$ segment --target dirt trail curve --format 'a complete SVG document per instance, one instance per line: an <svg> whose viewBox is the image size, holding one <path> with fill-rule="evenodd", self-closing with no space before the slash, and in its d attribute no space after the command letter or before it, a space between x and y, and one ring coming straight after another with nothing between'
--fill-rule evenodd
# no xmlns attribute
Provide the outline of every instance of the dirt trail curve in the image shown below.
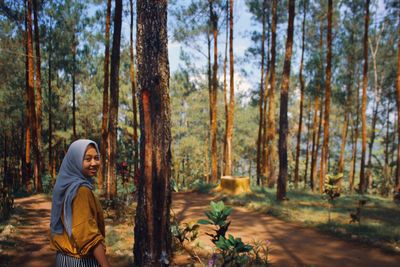
<svg viewBox="0 0 400 267"><path fill-rule="evenodd" d="M232 223L229 230L233 235L239 237L248 242L254 239L265 240L270 240L272 245L271 259L274 266L338 266L342 267L349 266L370 266L379 267L400 266L400 256L386 254L378 248L373 248L351 243L329 236L321 234L313 230L300 227L294 224L287 223L269 216L235 207L231 216ZM32 267L41 267L54 266L54 252L49 249L47 235L51 202L43 195L36 195L31 197L15 199L16 212L11 219L11 224L16 225L14 232L10 234L9 238L0 235L0 266L17 267L21 266ZM194 193L178 193L173 195L173 209L178 218L187 221L194 221L204 217L204 213L213 197ZM204 242L208 241L206 237Z"/></svg>
<svg viewBox="0 0 400 267"><path fill-rule="evenodd" d="M271 259L273 266L293 266L354 267L379 267L400 266L400 255L395 255L387 254L378 248L370 247L351 242L347 242L334 237L322 234L314 230L302 227L292 223L288 223L270 216L255 212L252 212L240 207L234 207L231 216L229 217L232 222L227 232L236 237L240 237L246 242L250 242L254 240L269 240L271 243ZM214 199L211 196L193 193L178 193L174 195L174 211L178 218L184 221L195 221L201 218L205 218L204 210L208 208L210 201Z"/></svg>
<svg viewBox="0 0 400 267"><path fill-rule="evenodd" d="M15 267L23 266L30 267L45 267L54 265L55 257L55 253L50 248L48 240L48 232L50 221L50 212L51 204L49 199L44 195L34 195L29 197L16 199L14 204L15 208L15 213L11 216L10 224L16 227L9 236L3 236L0 240L0 266Z"/></svg>

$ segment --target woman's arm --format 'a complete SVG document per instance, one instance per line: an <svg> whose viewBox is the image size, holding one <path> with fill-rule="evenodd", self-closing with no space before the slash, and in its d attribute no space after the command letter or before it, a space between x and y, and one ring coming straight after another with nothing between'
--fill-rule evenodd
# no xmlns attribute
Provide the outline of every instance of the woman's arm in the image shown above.
<svg viewBox="0 0 400 267"><path fill-rule="evenodd" d="M97 246L94 248L93 253L94 256L101 267L110 267L110 265L106 257L105 250L105 248L102 242L99 242Z"/></svg>

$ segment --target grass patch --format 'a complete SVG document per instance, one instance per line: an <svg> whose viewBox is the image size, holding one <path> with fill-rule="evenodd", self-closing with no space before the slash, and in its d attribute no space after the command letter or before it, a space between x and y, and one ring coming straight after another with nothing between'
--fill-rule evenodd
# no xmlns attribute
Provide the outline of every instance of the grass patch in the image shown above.
<svg viewBox="0 0 400 267"><path fill-rule="evenodd" d="M365 243L377 245L393 252L400 253L400 206L396 204L390 199L372 195L343 195L336 200L334 206L331 211L331 222L328 222L328 202L319 194L306 190L291 190L286 194L290 201L280 202L276 201L276 193L275 189L269 189L254 187L251 194L245 194L237 196L223 196L222 199L229 204L239 206L245 206L249 209L262 212L287 221L299 223L305 226L315 227L318 230L348 239L361 241ZM368 203L361 209L360 223L350 224L350 214L355 212L357 204L360 199L365 199Z"/></svg>
<svg viewBox="0 0 400 267"><path fill-rule="evenodd" d="M215 185L210 183L206 183L202 180L195 180L191 186L192 189L193 187L193 190L199 193L206 194L210 194L215 187Z"/></svg>

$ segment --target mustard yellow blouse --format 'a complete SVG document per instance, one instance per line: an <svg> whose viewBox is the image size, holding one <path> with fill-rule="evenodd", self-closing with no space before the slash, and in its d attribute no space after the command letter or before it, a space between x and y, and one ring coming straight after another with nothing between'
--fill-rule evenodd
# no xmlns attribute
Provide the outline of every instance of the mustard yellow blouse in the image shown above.
<svg viewBox="0 0 400 267"><path fill-rule="evenodd" d="M62 234L53 234L50 238L51 247L56 250L76 258L89 257L93 256L92 249L101 241L104 245L105 231L105 226L102 208L100 202L90 189L82 185L78 190L76 195L72 203L72 236L68 237L65 229ZM62 214L62 221L64 223Z"/></svg>

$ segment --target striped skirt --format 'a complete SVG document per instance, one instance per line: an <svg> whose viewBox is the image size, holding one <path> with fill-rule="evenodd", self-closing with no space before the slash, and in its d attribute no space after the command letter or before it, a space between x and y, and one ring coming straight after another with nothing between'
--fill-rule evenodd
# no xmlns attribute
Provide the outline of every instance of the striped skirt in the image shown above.
<svg viewBox="0 0 400 267"><path fill-rule="evenodd" d="M100 266L94 257L86 258L76 258L65 254L60 252L57 252L56 257L56 267L100 267Z"/></svg>

